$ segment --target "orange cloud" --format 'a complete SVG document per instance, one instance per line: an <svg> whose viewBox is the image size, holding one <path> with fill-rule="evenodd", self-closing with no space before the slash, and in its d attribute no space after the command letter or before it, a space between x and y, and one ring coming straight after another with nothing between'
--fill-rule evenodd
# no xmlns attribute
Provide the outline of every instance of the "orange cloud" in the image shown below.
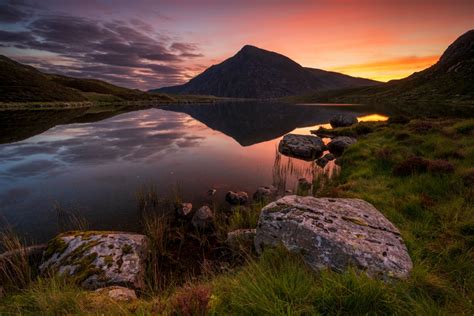
<svg viewBox="0 0 474 316"><path fill-rule="evenodd" d="M437 62L440 56L425 56L421 57L413 56L405 57L379 61L359 64L340 66L332 68L331 70L355 76L370 78L376 80L385 81L403 78L413 73L427 68Z"/></svg>

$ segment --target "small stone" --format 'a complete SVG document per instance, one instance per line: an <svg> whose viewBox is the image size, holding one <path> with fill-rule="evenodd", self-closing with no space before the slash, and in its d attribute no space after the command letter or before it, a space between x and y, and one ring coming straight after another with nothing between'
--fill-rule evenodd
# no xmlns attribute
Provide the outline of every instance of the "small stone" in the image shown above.
<svg viewBox="0 0 474 316"><path fill-rule="evenodd" d="M256 233L256 229L239 229L229 232L227 235L226 243L231 249L238 250L243 246L249 246L244 248L251 248L253 247L254 239Z"/></svg>
<svg viewBox="0 0 474 316"><path fill-rule="evenodd" d="M298 189L301 190L306 191L310 189L312 185L312 183L305 178L304 177L299 179L298 180Z"/></svg>
<svg viewBox="0 0 474 316"><path fill-rule="evenodd" d="M253 199L257 201L272 200L275 196L277 192L277 189L273 186L262 186L258 188L257 189L253 195Z"/></svg>
<svg viewBox="0 0 474 316"><path fill-rule="evenodd" d="M210 196L214 196L217 191L216 189L211 189L207 191L207 195Z"/></svg>
<svg viewBox="0 0 474 316"><path fill-rule="evenodd" d="M332 140L328 145L329 152L337 156L339 156L351 145L357 142L358 141L354 138L346 136L340 136L332 139Z"/></svg>
<svg viewBox="0 0 474 316"><path fill-rule="evenodd" d="M247 203L248 199L248 194L245 192L241 191L237 192L230 191L226 193L225 199L229 204L234 205L241 205Z"/></svg>
<svg viewBox="0 0 474 316"><path fill-rule="evenodd" d="M322 168L324 168L329 162L329 160L325 157L321 157L316 160L316 164Z"/></svg>
<svg viewBox="0 0 474 316"><path fill-rule="evenodd" d="M310 161L319 158L323 154L325 147L324 143L321 138L312 135L308 135L286 134L280 142L278 148L279 152L283 154L288 156Z"/></svg>
<svg viewBox="0 0 474 316"><path fill-rule="evenodd" d="M207 229L211 227L213 223L214 217L212 210L207 206L203 206L197 210L193 217L191 221L192 225L197 229L201 229L202 230Z"/></svg>
<svg viewBox="0 0 474 316"><path fill-rule="evenodd" d="M137 297L136 293L133 289L125 288L127 287L115 286L109 286L111 287L101 288L96 290L95 292L101 294L102 294L106 293L110 299L111 299L118 302L129 302L137 299Z"/></svg>
<svg viewBox="0 0 474 316"><path fill-rule="evenodd" d="M181 203L176 209L176 211L177 215L181 217L185 217L189 214L191 213L192 209L192 203Z"/></svg>
<svg viewBox="0 0 474 316"><path fill-rule="evenodd" d="M330 124L333 128L344 127L350 126L358 123L357 117L353 115L345 114L335 115L330 121Z"/></svg>

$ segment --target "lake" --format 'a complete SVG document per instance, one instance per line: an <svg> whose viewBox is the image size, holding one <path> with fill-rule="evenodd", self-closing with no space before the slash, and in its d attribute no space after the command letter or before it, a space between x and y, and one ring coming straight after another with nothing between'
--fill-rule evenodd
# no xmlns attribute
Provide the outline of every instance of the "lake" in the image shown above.
<svg viewBox="0 0 474 316"><path fill-rule="evenodd" d="M169 196L173 190L179 190L184 200L193 202L196 208L205 203L223 203L227 190L243 190L252 194L258 186L274 184L285 190L294 190L297 179L303 176L311 178L315 172L334 172L334 163L329 164L324 171L313 163L282 156L277 153L278 141L287 133L309 134L311 130L327 124L332 116L343 113L356 114L360 120L382 120L386 117L365 106L302 105L262 102L236 102L201 105L173 105L126 112L89 112L82 110L0 112L1 133L0 146L0 217L31 241L42 242L56 234L58 227L54 204L85 218L91 229L123 230L132 231L138 228L138 219L135 194L144 185L153 185L163 197ZM213 188L217 190L215 196L209 198L207 191Z"/></svg>

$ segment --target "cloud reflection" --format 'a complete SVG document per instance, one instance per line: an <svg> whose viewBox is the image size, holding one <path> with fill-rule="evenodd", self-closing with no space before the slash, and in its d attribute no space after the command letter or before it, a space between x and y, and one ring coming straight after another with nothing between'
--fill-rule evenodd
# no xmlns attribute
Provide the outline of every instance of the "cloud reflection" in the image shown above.
<svg viewBox="0 0 474 316"><path fill-rule="evenodd" d="M205 137L193 134L187 126L190 122L186 114L168 112L154 109L150 110L129 113L96 123L74 124L56 127L47 132L18 143L0 146L0 158L10 162L3 172L4 176L27 176L44 175L53 171L58 172L64 165L78 165L103 164L117 162L144 162L151 160L158 159L160 155L172 154L182 148L197 146Z"/></svg>

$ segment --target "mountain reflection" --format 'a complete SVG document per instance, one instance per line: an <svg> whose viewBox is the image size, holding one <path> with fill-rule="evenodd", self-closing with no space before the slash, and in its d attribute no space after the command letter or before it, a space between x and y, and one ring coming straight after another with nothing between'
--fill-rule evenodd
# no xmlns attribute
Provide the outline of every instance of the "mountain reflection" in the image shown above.
<svg viewBox="0 0 474 316"><path fill-rule="evenodd" d="M294 130L295 128L311 126L328 122L334 115L345 113L357 115L362 115L367 112L367 107L349 106L339 106L295 105L273 102L274 103L264 102L231 102L229 103L207 104L198 105L194 104L184 105L173 105L161 107L165 110L185 113L198 120L210 128L217 130L233 138L242 146L249 146L258 143L274 139Z"/></svg>

